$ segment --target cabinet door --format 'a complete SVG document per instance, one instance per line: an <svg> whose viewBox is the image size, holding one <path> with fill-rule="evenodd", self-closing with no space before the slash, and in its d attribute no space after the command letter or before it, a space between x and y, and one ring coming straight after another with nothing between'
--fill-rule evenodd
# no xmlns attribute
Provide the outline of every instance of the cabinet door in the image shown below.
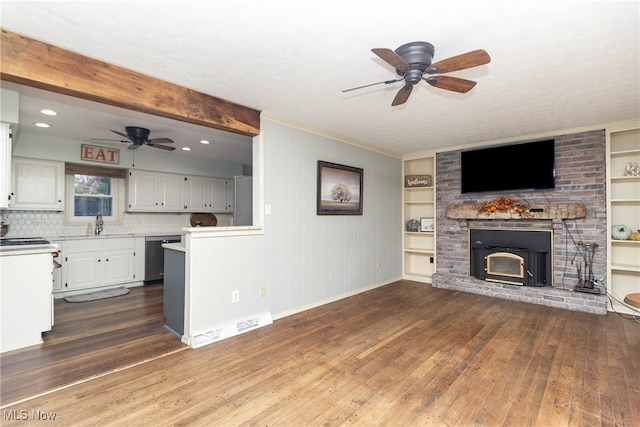
<svg viewBox="0 0 640 427"><path fill-rule="evenodd" d="M1 167L0 176L0 208L7 208L9 205L9 197L11 189L11 130L9 125L1 122L0 127L0 163Z"/></svg>
<svg viewBox="0 0 640 427"><path fill-rule="evenodd" d="M208 180L206 177L188 176L185 181L184 194L185 198L184 211L189 212L207 212L209 208L207 205L209 201L208 192Z"/></svg>
<svg viewBox="0 0 640 427"><path fill-rule="evenodd" d="M227 212L233 212L234 210L235 195L234 180L226 180L225 185L225 208Z"/></svg>
<svg viewBox="0 0 640 427"><path fill-rule="evenodd" d="M158 209L156 189L157 174L138 171L130 171L127 185L128 193L128 211L154 211Z"/></svg>
<svg viewBox="0 0 640 427"><path fill-rule="evenodd" d="M223 213L227 211L226 204L226 180L218 178L212 178L210 181L210 190L209 194L211 198L211 206L210 211L217 213Z"/></svg>
<svg viewBox="0 0 640 427"><path fill-rule="evenodd" d="M183 187L184 177L180 175L167 175L161 175L161 182L158 188L162 195L160 206L160 211L173 212L180 212L184 211L183 198Z"/></svg>
<svg viewBox="0 0 640 427"><path fill-rule="evenodd" d="M104 253L104 261L103 265L104 271L104 285L120 283L126 283L135 280L134 255L132 250L118 250L114 251L109 251Z"/></svg>
<svg viewBox="0 0 640 427"><path fill-rule="evenodd" d="M102 285L102 261L100 252L89 252L85 253L67 254L65 257L66 281L63 290L88 288Z"/></svg>
<svg viewBox="0 0 640 427"><path fill-rule="evenodd" d="M63 210L64 163L60 162L35 159L14 157L12 162L11 195L10 208L14 209L37 210L48 210L59 211Z"/></svg>

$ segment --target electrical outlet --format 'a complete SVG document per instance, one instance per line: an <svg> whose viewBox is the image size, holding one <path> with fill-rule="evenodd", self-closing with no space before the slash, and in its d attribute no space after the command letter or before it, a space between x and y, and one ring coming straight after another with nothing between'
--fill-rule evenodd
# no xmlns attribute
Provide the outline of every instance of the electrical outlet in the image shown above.
<svg viewBox="0 0 640 427"><path fill-rule="evenodd" d="M264 286L261 286L259 289L259 295L260 297L264 297L266 294L266 290Z"/></svg>
<svg viewBox="0 0 640 427"><path fill-rule="evenodd" d="M238 303L240 300L239 290L236 290L232 292L232 303Z"/></svg>
<svg viewBox="0 0 640 427"><path fill-rule="evenodd" d="M380 269L382 265L382 263L379 259L376 264L377 269Z"/></svg>

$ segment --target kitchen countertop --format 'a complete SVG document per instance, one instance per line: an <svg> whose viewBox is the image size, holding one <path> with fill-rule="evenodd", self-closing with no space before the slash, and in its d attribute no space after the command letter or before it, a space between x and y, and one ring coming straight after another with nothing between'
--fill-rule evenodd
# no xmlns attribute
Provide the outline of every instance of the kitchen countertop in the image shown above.
<svg viewBox="0 0 640 427"><path fill-rule="evenodd" d="M182 235L186 232L180 230L179 231L169 232L164 231L160 232L129 233L117 234L112 234L90 235L91 236L83 235L50 236L45 237L51 241L81 240L88 239L94 239L117 238L128 238L156 236L167 236Z"/></svg>
<svg viewBox="0 0 640 427"><path fill-rule="evenodd" d="M54 244L43 244L39 245L10 246L0 246L0 256L32 255L34 254L49 253L57 252L60 248Z"/></svg>
<svg viewBox="0 0 640 427"><path fill-rule="evenodd" d="M162 244L162 247L166 249L173 250L181 252L185 252L185 244L183 243L164 243L166 244Z"/></svg>

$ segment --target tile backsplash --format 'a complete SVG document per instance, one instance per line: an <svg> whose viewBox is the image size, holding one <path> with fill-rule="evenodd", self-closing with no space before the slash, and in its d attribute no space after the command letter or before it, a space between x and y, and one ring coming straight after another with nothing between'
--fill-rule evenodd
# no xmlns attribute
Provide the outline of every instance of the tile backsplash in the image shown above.
<svg viewBox="0 0 640 427"><path fill-rule="evenodd" d="M81 235L86 233L87 225L79 226L65 226L64 221L64 213L56 211L23 211L3 210L1 213L2 223L10 225L7 237L50 237ZM103 233L107 235L114 234L121 234L165 232L178 232L184 227L190 227L189 219L191 214L136 213L124 213L122 224L114 225L105 225ZM219 226L230 225L231 215L225 214L216 214Z"/></svg>

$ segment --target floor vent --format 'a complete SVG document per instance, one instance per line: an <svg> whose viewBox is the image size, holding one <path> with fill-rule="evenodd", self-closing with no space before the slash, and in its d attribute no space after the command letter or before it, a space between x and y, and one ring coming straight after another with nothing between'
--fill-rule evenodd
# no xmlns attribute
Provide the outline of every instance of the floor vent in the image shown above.
<svg viewBox="0 0 640 427"><path fill-rule="evenodd" d="M212 330L194 335L191 340L191 345L193 349L228 338L250 331L256 328L272 324L271 312L266 312L243 320L228 324Z"/></svg>

